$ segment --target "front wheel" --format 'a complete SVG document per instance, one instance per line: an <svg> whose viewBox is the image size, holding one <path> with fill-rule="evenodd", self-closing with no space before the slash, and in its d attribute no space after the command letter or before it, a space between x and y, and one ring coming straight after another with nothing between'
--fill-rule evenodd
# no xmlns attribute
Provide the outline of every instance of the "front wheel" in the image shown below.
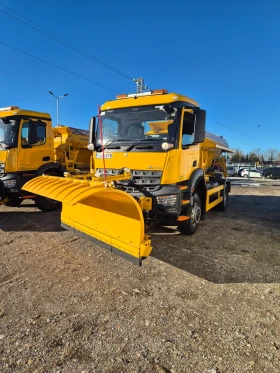
<svg viewBox="0 0 280 373"><path fill-rule="evenodd" d="M48 212L55 211L61 208L61 202L45 197L38 195L37 195L35 199L35 206L40 210L44 212ZM51 170L46 170L44 173L44 175L55 176L61 176L58 170L54 169L49 169Z"/></svg>
<svg viewBox="0 0 280 373"><path fill-rule="evenodd" d="M192 206L191 217L187 220L182 221L178 223L178 228L181 233L185 235L191 235L193 234L197 231L199 223L201 219L202 212L201 207L201 203L200 198L198 194L194 194L193 198L192 199Z"/></svg>
<svg viewBox="0 0 280 373"><path fill-rule="evenodd" d="M48 198L40 196L37 196L35 199L35 204L38 209L44 212L49 212L58 210L61 206L61 202Z"/></svg>

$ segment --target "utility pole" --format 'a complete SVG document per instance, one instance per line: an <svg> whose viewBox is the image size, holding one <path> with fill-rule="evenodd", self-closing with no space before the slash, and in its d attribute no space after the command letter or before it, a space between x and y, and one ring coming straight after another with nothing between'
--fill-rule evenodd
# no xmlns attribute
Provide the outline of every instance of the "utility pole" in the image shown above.
<svg viewBox="0 0 280 373"><path fill-rule="evenodd" d="M136 83L136 93L142 93L146 90L151 91L148 87L144 85L144 78L141 77L141 78L132 79L134 80L132 81Z"/></svg>

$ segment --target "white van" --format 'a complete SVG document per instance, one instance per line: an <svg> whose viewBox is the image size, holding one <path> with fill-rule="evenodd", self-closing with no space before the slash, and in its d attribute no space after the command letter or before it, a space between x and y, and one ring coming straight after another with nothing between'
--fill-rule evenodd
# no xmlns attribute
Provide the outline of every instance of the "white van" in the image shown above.
<svg viewBox="0 0 280 373"><path fill-rule="evenodd" d="M235 174L235 170L233 166L227 166L227 173L229 177L232 176L236 175Z"/></svg>

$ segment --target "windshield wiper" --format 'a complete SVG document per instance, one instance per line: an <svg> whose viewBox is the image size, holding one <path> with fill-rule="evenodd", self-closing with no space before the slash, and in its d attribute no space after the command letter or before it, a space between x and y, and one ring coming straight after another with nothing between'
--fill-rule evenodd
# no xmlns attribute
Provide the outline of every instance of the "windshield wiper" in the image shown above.
<svg viewBox="0 0 280 373"><path fill-rule="evenodd" d="M152 139L146 139L138 140L131 145L126 149L125 148L125 152L132 150L133 148L140 144L144 142L153 141L159 141L159 140L161 141L162 139L156 139L150 138ZM152 149L154 147L148 146L144 147L141 148L143 149L150 149L148 148Z"/></svg>
<svg viewBox="0 0 280 373"><path fill-rule="evenodd" d="M12 144L8 144L5 142L0 142L0 148L5 149L10 149L8 148L12 147Z"/></svg>
<svg viewBox="0 0 280 373"><path fill-rule="evenodd" d="M104 144L106 145L103 145L103 149L105 149L109 146L115 142L117 142L128 141L125 139L117 139L113 140L109 140ZM102 145L100 144L99 143L100 149L97 151L101 151L102 149ZM110 149L117 149L120 147L110 147Z"/></svg>

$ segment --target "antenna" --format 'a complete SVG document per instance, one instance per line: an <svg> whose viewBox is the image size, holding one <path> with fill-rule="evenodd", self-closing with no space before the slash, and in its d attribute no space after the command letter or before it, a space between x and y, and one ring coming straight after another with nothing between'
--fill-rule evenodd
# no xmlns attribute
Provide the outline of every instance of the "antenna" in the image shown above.
<svg viewBox="0 0 280 373"><path fill-rule="evenodd" d="M146 90L151 91L148 87L144 85L144 78L141 77L141 78L132 79L134 80L132 81L136 83L136 93L142 93Z"/></svg>

